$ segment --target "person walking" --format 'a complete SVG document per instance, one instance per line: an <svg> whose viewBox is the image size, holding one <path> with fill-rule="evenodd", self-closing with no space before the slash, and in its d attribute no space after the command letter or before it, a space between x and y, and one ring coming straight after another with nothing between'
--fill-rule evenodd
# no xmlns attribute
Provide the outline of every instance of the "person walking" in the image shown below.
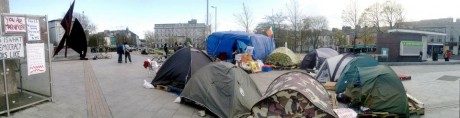
<svg viewBox="0 0 460 118"><path fill-rule="evenodd" d="M449 61L449 60L451 56L451 51L449 50L447 50L445 57L445 61Z"/></svg>
<svg viewBox="0 0 460 118"><path fill-rule="evenodd" d="M126 64L129 58L129 60L130 64L132 62L131 59L130 52L130 48L127 42L125 42L124 45L124 50L125 58L125 62Z"/></svg>
<svg viewBox="0 0 460 118"><path fill-rule="evenodd" d="M165 56L166 59L168 55L168 48L166 43L165 43L163 48L166 55Z"/></svg>
<svg viewBox="0 0 460 118"><path fill-rule="evenodd" d="M124 52L123 46L124 48L123 44L121 44L117 46L118 61L118 63L122 63L122 54L123 56Z"/></svg>
<svg viewBox="0 0 460 118"><path fill-rule="evenodd" d="M419 53L419 61L422 62L423 52L421 50Z"/></svg>

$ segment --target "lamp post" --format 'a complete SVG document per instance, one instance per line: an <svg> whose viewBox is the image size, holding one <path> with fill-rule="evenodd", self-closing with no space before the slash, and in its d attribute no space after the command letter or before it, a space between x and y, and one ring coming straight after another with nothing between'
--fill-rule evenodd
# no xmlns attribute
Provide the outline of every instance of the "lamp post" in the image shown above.
<svg viewBox="0 0 460 118"><path fill-rule="evenodd" d="M217 32L217 7L215 6L210 6L215 9L215 32Z"/></svg>

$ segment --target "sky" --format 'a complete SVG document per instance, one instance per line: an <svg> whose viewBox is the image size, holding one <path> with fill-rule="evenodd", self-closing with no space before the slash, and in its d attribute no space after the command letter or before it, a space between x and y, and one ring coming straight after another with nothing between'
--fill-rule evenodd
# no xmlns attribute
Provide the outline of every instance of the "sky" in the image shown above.
<svg viewBox="0 0 460 118"><path fill-rule="evenodd" d="M78 12L83 13L88 16L92 23L96 25L97 31L125 29L127 27L142 38L144 38L144 31L154 31L154 24L177 23L185 23L192 19L197 19L199 23L206 23L206 0L75 0L74 12ZM217 6L217 31L244 30L244 28L238 25L234 14L242 13L243 3L249 8L253 15L253 24L250 29L254 29L258 23L265 21L264 17L273 13L281 12L286 15L291 0L209 0L209 24L211 24L214 32L215 16L215 9L210 6ZM403 5L405 12L407 21L416 21L425 19L450 18L460 18L460 13L459 0L393 0ZM10 13L40 15L47 15L49 20L62 18L73 0L10 0ZM341 28L344 24L341 18L342 11L349 5L350 0L298 0L302 16L325 16L329 22L329 28ZM377 2L383 3L386 0L357 0L358 8L362 10L370 5Z"/></svg>

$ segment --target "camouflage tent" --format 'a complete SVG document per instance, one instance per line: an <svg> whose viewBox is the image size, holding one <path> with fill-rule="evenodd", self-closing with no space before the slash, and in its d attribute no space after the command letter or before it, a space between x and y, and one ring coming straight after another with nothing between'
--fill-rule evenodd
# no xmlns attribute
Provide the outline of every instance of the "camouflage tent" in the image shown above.
<svg viewBox="0 0 460 118"><path fill-rule="evenodd" d="M249 115L251 106L261 98L261 93L254 82L247 73L243 70L230 63L224 62L214 62L203 67L196 72L191 78L185 86L181 96L187 100L183 100L186 101L190 100L199 105L205 107L210 111L219 117L227 118L234 117L241 117L245 115Z"/></svg>
<svg viewBox="0 0 460 118"><path fill-rule="evenodd" d="M346 95L351 97L352 101L351 105L356 107L363 106L370 108L370 111L377 112L387 112L397 114L401 117L409 117L408 99L403 85L394 71L390 67L383 65L377 65L379 66L367 67L358 67L359 78L360 84L356 86L349 84L345 92Z"/></svg>
<svg viewBox="0 0 460 118"><path fill-rule="evenodd" d="M260 101L259 101L253 106L251 110L253 116L257 118L262 117L313 117L317 118L325 117L327 118L336 116L332 109L332 103L328 93L324 87L318 82L306 73L298 72L290 72L280 76L273 81L269 86L266 92Z"/></svg>

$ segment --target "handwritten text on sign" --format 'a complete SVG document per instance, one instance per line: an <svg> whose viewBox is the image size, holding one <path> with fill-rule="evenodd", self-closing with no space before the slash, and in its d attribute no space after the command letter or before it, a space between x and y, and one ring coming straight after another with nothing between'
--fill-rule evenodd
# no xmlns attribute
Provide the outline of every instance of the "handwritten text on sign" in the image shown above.
<svg viewBox="0 0 460 118"><path fill-rule="evenodd" d="M27 28L28 40L31 41L36 40L40 40L40 33L39 20L37 19L29 19L28 17L27 22Z"/></svg>
<svg viewBox="0 0 460 118"><path fill-rule="evenodd" d="M4 25L5 33L18 32L26 32L26 24L25 17L6 16L4 18Z"/></svg>
<svg viewBox="0 0 460 118"><path fill-rule="evenodd" d="M45 61L44 44L45 43L37 43L35 44L26 44L27 50L27 57L28 75L36 74L45 72L46 70Z"/></svg>
<svg viewBox="0 0 460 118"><path fill-rule="evenodd" d="M23 36L0 36L0 58L3 59L15 58L24 57Z"/></svg>

